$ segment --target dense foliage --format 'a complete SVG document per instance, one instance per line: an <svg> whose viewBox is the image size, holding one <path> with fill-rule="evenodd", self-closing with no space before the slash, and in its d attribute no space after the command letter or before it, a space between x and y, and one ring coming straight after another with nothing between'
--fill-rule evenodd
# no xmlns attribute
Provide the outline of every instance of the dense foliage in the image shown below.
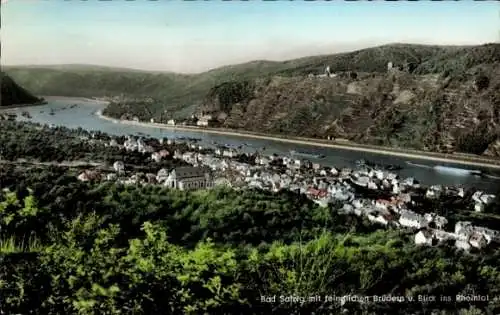
<svg viewBox="0 0 500 315"><path fill-rule="evenodd" d="M80 182L75 178L79 171L71 166L15 163L16 158L34 159L36 155L28 148L35 145L56 155L59 149L71 152L65 160L86 157L101 161L114 154L109 147L100 146L98 151L84 139L107 139L108 135L63 129L37 129L27 125L8 123L17 128L3 128L0 143L10 161L0 166L0 311L7 314L252 314L283 313L414 314L428 314L434 310L444 314L494 314L500 312L500 288L499 251L494 249L475 254L465 254L445 244L430 249L413 246L413 233L383 228L356 216L339 214L337 205L323 209L302 196L289 192L274 193L255 190L235 190L223 188L185 192L152 185L123 185L112 182ZM417 301L367 303L330 301L325 297L342 295L377 296L413 296ZM490 296L488 301L454 303L456 294ZM419 296L436 296L436 300L426 303L417 300ZM147 160L138 158L129 162L144 166ZM451 205L435 210L445 216ZM297 302L284 301L285 296L296 296ZM36 131L40 132L38 142L30 142ZM10 144L16 133L19 145ZM275 295L276 302L264 302L262 298L272 299ZM492 208L489 213L498 213L498 209ZM427 204L430 209L437 205Z"/></svg>
<svg viewBox="0 0 500 315"><path fill-rule="evenodd" d="M338 215L331 209L319 209L309 201L290 194L275 194L256 191L239 192L223 189L187 193L156 187L118 186L113 184L95 185L80 183L66 176L64 171L59 169L32 171L19 178L20 170L4 167L2 187L11 189L3 192L0 207L0 225L2 229L0 281L2 300L1 308L5 313L88 314L133 314L268 313L272 311L340 311L340 303L320 301L299 303L279 303L280 295L313 296L356 294L361 295L440 295L453 297L457 294L489 294L491 301L473 303L476 308L499 312L500 302L492 300L500 287L500 275L497 264L499 252L465 255L445 247L424 249L415 247L406 233L378 230L355 217ZM438 301L431 303L380 303L370 304L348 303L342 307L352 314L364 312L395 314L421 313L435 309L446 310L452 315L469 304ZM261 296L277 296L277 303L261 303ZM31 192L21 187L35 187Z"/></svg>
<svg viewBox="0 0 500 315"><path fill-rule="evenodd" d="M62 162L93 162L106 166L110 166L116 161L121 161L127 165L145 171L157 171L160 167L169 168L186 164L182 161L174 160L172 156L168 156L160 162L155 162L150 159L151 153L143 153L135 151L127 151L123 148L108 145L112 136L99 132L90 132L80 128L75 130L63 127L57 127L51 128L47 126L5 121L0 124L0 159L12 161L21 160L32 160L51 163ZM164 147L173 152L177 150L183 152L187 150L187 144L182 143ZM159 146L158 139L148 139L146 143ZM120 143L125 142L126 136L112 137Z"/></svg>
<svg viewBox="0 0 500 315"><path fill-rule="evenodd" d="M209 99L213 98L217 98L217 104L214 104L217 110L223 111L227 112L230 111L232 105L244 101L248 101L252 96L255 86L248 81L235 82L226 82L215 87L211 89L208 95Z"/></svg>

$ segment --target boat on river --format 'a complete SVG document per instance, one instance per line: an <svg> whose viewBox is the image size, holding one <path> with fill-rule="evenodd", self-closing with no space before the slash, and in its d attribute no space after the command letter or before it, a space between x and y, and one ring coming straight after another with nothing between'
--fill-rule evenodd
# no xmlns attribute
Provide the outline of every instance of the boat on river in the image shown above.
<svg viewBox="0 0 500 315"><path fill-rule="evenodd" d="M479 170L473 170L447 166L440 165L436 165L434 166L415 163L408 161L405 163L412 166L430 169L432 169L435 171L443 174L459 176L484 176L488 177L488 174L484 174L483 171Z"/></svg>
<svg viewBox="0 0 500 315"><path fill-rule="evenodd" d="M312 153L303 151L291 150L290 149L290 154L293 156L299 156L309 158L313 158L320 159L325 158L325 155Z"/></svg>
<svg viewBox="0 0 500 315"><path fill-rule="evenodd" d="M366 167L374 169L383 169L389 171L397 171L403 169L401 166L392 164L379 164L362 159L358 160L356 160L355 163L358 167Z"/></svg>
<svg viewBox="0 0 500 315"><path fill-rule="evenodd" d="M471 176L469 175L478 176L482 176L482 171L478 170L472 170L446 166L436 165L433 169L439 172L458 176Z"/></svg>

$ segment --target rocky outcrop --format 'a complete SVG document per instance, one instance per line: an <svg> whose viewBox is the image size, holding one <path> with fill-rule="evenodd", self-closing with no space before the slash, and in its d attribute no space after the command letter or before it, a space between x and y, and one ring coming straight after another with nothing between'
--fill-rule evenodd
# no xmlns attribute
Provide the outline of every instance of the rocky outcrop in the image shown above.
<svg viewBox="0 0 500 315"><path fill-rule="evenodd" d="M488 148L484 153L484 155L494 157L500 157L500 140L496 140L495 142L491 143L488 147Z"/></svg>
<svg viewBox="0 0 500 315"><path fill-rule="evenodd" d="M224 100L237 99L235 103L227 102L220 104L221 97L215 88L209 95L205 107L228 116L222 122L226 127L253 131L323 138L330 136L346 138L361 143L404 147L443 152L461 152L481 154L496 137L496 130L500 130L499 104L500 82L500 63L471 69L459 77L408 74L403 72L378 74L359 72L356 79L340 75L336 77L276 77L266 80L228 84L223 93L237 92L235 96L223 95ZM477 73L481 73L480 79L490 83L477 90ZM497 154L493 144L485 153ZM245 93L240 92L245 86Z"/></svg>

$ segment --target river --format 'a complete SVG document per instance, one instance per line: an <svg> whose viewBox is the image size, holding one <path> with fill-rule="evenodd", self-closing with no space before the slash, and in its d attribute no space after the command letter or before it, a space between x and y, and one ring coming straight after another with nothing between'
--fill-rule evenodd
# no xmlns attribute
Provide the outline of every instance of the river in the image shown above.
<svg viewBox="0 0 500 315"><path fill-rule="evenodd" d="M201 138L200 145L213 146L214 141L220 144L226 144L236 146L247 144L242 150L248 152L253 152L257 149L266 148L265 153L270 154L274 153L288 155L290 150L311 151L311 147L268 140L255 139L233 136L225 136L205 133L173 130L121 124L99 118L95 113L104 107L104 104L80 99L47 97L48 104L29 107L25 107L7 110L18 113L18 120L29 120L21 116L22 111L28 111L32 117L29 121L45 124L51 124L73 128L80 127L87 130L96 130L115 135L134 135L142 133L148 136L160 138L177 138L184 137ZM446 185L461 185L465 187L472 187L489 192L494 193L500 188L500 183L498 179L438 172L431 167L436 163L371 153L328 148L314 148L314 152L327 156L323 159L314 161L322 164L339 168L346 167L354 168L356 160L363 159L377 163L399 165L405 168L397 172L403 177L413 177L425 185L439 184ZM407 165L407 161L418 165ZM79 104L71 109L72 104ZM477 167L469 167L473 169L482 169ZM51 109L55 114L50 116ZM455 166L450 164L446 166Z"/></svg>

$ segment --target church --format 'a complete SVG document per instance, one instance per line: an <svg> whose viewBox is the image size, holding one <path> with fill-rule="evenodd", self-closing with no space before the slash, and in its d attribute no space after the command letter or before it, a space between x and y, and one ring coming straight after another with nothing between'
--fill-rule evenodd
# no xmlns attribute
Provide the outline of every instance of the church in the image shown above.
<svg viewBox="0 0 500 315"><path fill-rule="evenodd" d="M204 167L179 167L172 170L169 175L165 182L165 186L181 190L185 190L206 189L214 187L214 183L209 169Z"/></svg>

